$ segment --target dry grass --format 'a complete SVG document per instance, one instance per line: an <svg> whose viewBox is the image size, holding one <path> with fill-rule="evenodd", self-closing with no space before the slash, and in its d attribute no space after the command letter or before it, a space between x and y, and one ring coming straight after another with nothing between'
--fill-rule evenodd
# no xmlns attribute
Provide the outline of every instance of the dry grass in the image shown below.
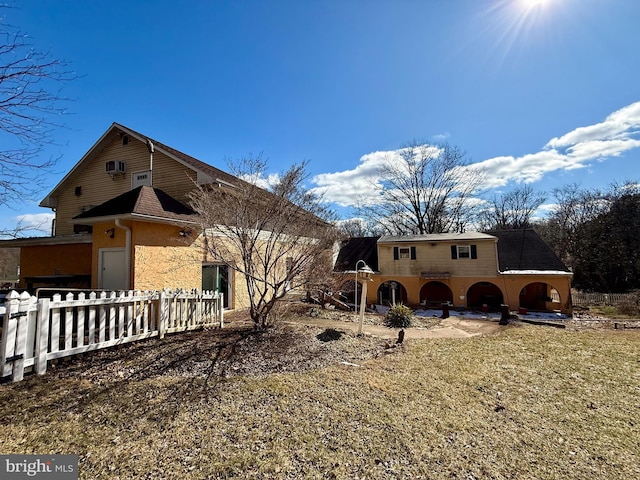
<svg viewBox="0 0 640 480"><path fill-rule="evenodd" d="M63 369L13 385L0 386L0 452L5 453L78 453L81 479L181 478L461 478L531 479L640 478L640 337L637 331L574 332L534 326L511 326L497 336L459 340L415 340L385 356L371 340L344 335L325 348L346 347L345 359L363 366L342 365L334 351L330 364L286 373L231 375L232 362L222 374L204 375L197 365L214 352L201 345L199 354L187 355L176 342L157 346L157 362L179 349L182 363L191 362L195 367L152 369L132 356L125 364L114 359L101 365L110 375L81 375L79 369ZM291 355L295 347L311 348L317 331L296 329L294 338L282 355ZM249 347L274 352L267 342L250 341ZM353 360L357 349L367 350L365 357L377 357L362 361ZM259 363L260 355L254 353L250 361ZM247 352L237 347L234 354ZM198 349L196 341L188 349Z"/></svg>

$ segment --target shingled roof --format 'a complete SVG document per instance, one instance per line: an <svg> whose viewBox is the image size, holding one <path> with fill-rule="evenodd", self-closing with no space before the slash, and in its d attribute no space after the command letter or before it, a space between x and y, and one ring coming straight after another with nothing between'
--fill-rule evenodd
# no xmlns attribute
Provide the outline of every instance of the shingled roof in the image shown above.
<svg viewBox="0 0 640 480"><path fill-rule="evenodd" d="M505 230L487 231L486 233L498 238L497 249L498 247L499 267L501 272L512 271L554 271L569 272L569 270L555 253L540 237L533 229L523 229L519 230Z"/></svg>
<svg viewBox="0 0 640 480"><path fill-rule="evenodd" d="M343 241L334 267L335 272L355 271L358 260L363 260L373 271L378 271L377 241L381 237L353 237Z"/></svg>
<svg viewBox="0 0 640 480"><path fill-rule="evenodd" d="M115 218L136 218L142 220L166 222L192 223L196 222L196 212L190 208L159 189L146 186L141 186L107 201L73 218L74 223L89 224Z"/></svg>

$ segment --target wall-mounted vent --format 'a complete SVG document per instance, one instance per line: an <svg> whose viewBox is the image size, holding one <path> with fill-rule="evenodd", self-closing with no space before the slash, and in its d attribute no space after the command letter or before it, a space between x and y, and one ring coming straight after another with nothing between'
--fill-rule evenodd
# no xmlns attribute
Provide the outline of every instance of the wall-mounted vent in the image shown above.
<svg viewBox="0 0 640 480"><path fill-rule="evenodd" d="M106 164L105 169L106 167L106 173L113 176L113 175L124 174L125 172L125 162L121 161L107 161Z"/></svg>

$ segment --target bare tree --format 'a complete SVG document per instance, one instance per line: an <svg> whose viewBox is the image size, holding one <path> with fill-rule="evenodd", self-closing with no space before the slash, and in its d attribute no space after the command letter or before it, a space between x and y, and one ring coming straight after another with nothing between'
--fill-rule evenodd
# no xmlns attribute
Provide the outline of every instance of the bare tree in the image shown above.
<svg viewBox="0 0 640 480"><path fill-rule="evenodd" d="M554 189L553 192L556 202L548 218L537 226L544 239L556 252L567 265L573 266L576 256L581 256L582 246L585 240L582 231L583 226L608 210L610 202L606 193L598 189L585 189L574 183Z"/></svg>
<svg viewBox="0 0 640 480"><path fill-rule="evenodd" d="M382 227L388 234L424 234L454 232L463 232L472 218L472 211L477 207L473 197L483 184L484 172L469 165L464 152L458 148L447 144L435 145L419 144L414 141L388 158L381 172L382 191L378 204L359 208L360 214L368 220Z"/></svg>
<svg viewBox="0 0 640 480"><path fill-rule="evenodd" d="M52 142L51 131L60 126L60 116L65 113L64 103L66 99L61 95L61 86L76 77L65 62L51 57L48 51L40 51L31 44L28 36L0 18L0 145L0 205L14 203L41 192L44 171L55 163L55 158L39 158L43 146ZM5 5L0 5L0 16L9 7Z"/></svg>
<svg viewBox="0 0 640 480"><path fill-rule="evenodd" d="M497 230L522 229L530 227L532 218L535 212L546 199L546 194L534 191L530 185L523 185L499 196L495 196L490 200L488 208L484 209L480 214L480 225L482 230Z"/></svg>
<svg viewBox="0 0 640 480"><path fill-rule="evenodd" d="M332 249L338 237L336 228L330 223L334 216L319 199L303 186L307 176L305 163L291 166L267 192L256 185L264 176L267 164L261 157L250 157L231 164L231 173L248 181L239 181L233 186L200 186L190 196L192 207L200 214L206 252L211 258L223 263L244 276L249 297L250 315L256 328L267 328L270 324L269 315L278 300L291 290L306 288L320 282L330 274L332 267Z"/></svg>
<svg viewBox="0 0 640 480"><path fill-rule="evenodd" d="M345 237L355 237L378 236L384 234L384 230L372 223L360 218L352 218L345 220L341 220L337 222L337 227L342 235Z"/></svg>

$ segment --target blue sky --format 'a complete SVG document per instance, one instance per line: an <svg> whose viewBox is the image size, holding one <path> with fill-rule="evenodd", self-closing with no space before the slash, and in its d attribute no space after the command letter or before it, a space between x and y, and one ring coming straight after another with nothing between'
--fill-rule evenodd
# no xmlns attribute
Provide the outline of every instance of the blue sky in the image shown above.
<svg viewBox="0 0 640 480"><path fill-rule="evenodd" d="M47 147L44 155L63 156L51 176L52 188L114 121L118 122L225 170L226 160L263 152L274 174L301 160L309 160L310 187L322 187L344 216L349 216L349 206L366 197L370 180L376 181L376 162L412 140L431 142L446 141L465 150L470 160L486 166L493 191L505 191L524 181L543 191L576 182L585 187L607 187L612 181L638 180L637 160L640 150L640 93L639 82L640 2L636 0L528 0L318 1L123 1L25 0L6 13L6 20L31 36L35 46L69 62L80 78L67 85L63 93L75 101L68 103L67 128L55 131L56 146ZM3 211L3 224L15 224L20 215L48 213L34 202Z"/></svg>

